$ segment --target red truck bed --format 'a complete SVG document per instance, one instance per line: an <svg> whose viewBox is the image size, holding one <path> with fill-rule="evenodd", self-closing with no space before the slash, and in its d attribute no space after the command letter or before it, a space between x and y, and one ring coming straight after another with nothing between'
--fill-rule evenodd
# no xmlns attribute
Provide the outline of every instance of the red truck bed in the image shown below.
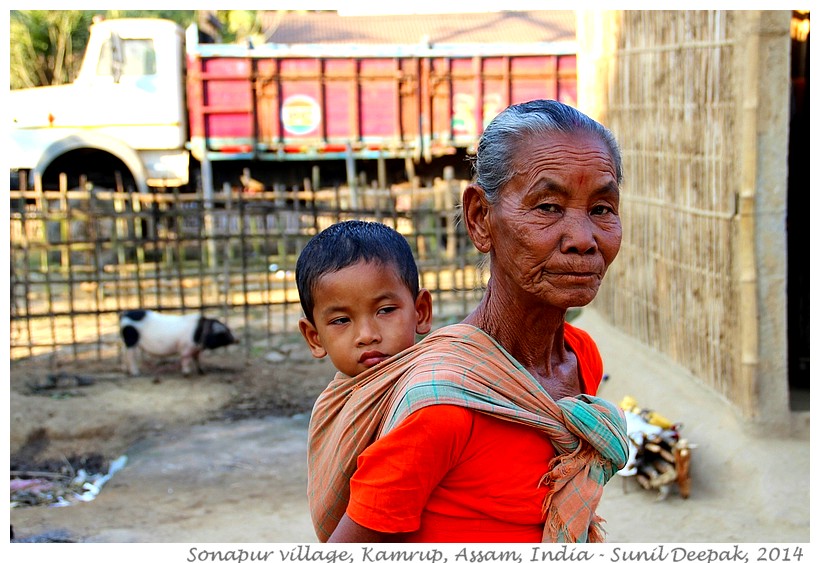
<svg viewBox="0 0 820 563"><path fill-rule="evenodd" d="M427 49L422 54L405 52L393 46L335 49L287 49L283 50L240 48L236 54L200 53L187 55L187 88L192 148L198 159L206 146L210 160L255 158L265 160L303 160L343 158L349 147L356 159L368 158L435 157L474 147L485 124L509 104L536 98L554 98L570 104L576 104L576 58L574 54L503 54L503 48L495 45L492 54L469 54Z"/></svg>

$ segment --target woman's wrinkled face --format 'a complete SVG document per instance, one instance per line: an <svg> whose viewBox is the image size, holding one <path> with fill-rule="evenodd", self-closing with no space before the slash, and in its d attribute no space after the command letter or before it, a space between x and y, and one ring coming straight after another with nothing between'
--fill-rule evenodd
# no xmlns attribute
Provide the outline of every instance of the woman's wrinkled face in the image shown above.
<svg viewBox="0 0 820 563"><path fill-rule="evenodd" d="M619 252L622 234L619 212L619 190L614 162L604 142L589 133L557 133L523 141L514 165L517 173L510 182L501 188L497 202L490 207L488 216L492 242L492 275L506 290L521 293L536 303L545 303L563 308L584 306L594 299L607 268Z"/></svg>

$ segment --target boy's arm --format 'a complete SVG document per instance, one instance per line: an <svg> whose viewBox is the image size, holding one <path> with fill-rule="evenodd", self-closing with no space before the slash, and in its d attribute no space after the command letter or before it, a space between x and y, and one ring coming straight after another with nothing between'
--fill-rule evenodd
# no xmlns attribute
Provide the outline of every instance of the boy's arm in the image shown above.
<svg viewBox="0 0 820 563"><path fill-rule="evenodd" d="M369 543L390 542L398 535L396 534L381 532L367 528L355 522L345 513L335 530L329 538L327 543Z"/></svg>

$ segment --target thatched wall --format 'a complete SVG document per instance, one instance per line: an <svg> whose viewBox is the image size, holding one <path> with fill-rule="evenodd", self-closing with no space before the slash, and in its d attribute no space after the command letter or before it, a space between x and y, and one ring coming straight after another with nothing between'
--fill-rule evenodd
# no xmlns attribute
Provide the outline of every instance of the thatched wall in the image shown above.
<svg viewBox="0 0 820 563"><path fill-rule="evenodd" d="M669 356L728 399L751 419L789 411L785 359L785 164L787 155L789 12L675 11L588 12L579 16L579 106L612 128L622 148L625 179L622 192L623 247L594 305L615 325ZM766 393L765 415L761 397Z"/></svg>

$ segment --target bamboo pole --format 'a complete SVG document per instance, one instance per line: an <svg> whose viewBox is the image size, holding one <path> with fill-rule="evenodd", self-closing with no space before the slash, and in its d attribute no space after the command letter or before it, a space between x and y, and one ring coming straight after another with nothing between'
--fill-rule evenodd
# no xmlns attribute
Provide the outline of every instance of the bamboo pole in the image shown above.
<svg viewBox="0 0 820 563"><path fill-rule="evenodd" d="M744 40L739 51L738 63L740 67L739 80L739 151L741 173L738 192L737 237L736 247L738 300L740 305L737 310L740 347L739 377L737 381L735 399L745 414L755 415L757 371L759 361L757 273L755 246L755 200L758 169L757 162L758 145L757 140L759 65L759 34L760 12L749 11L741 16L744 28L741 36Z"/></svg>

